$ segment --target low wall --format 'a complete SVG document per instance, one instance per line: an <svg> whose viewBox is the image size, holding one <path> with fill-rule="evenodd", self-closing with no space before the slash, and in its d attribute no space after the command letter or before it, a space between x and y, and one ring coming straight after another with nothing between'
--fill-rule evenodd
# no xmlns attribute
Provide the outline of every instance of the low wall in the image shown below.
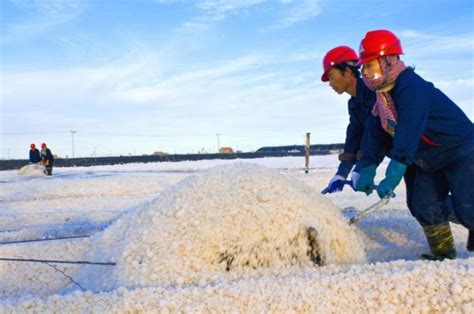
<svg viewBox="0 0 474 314"><path fill-rule="evenodd" d="M269 157L298 156L303 156L306 154L299 152L255 152L251 153L217 154L178 154L158 156L159 155L133 156L101 157L94 157L67 159L55 159L54 167L88 166L121 164L132 163L163 162L193 161L200 160L225 159L238 159L236 158L247 159ZM0 160L0 170L4 170L19 169L28 164L28 160ZM328 150L312 150L310 155L324 155L332 153Z"/></svg>

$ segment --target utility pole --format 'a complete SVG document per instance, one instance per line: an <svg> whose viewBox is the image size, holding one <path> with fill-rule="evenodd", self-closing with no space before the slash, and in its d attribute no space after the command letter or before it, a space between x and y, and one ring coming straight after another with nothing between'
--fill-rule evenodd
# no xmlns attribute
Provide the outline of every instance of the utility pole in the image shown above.
<svg viewBox="0 0 474 314"><path fill-rule="evenodd" d="M308 173L309 171L309 167L310 149L310 132L306 133L306 137L305 154L305 173Z"/></svg>
<svg viewBox="0 0 474 314"><path fill-rule="evenodd" d="M217 138L217 153L219 153L220 145L219 138L220 134L218 133L216 134Z"/></svg>
<svg viewBox="0 0 474 314"><path fill-rule="evenodd" d="M71 130L70 133L71 131L72 141L72 157L74 160L75 156L75 151L74 140L74 136L77 131L75 131Z"/></svg>

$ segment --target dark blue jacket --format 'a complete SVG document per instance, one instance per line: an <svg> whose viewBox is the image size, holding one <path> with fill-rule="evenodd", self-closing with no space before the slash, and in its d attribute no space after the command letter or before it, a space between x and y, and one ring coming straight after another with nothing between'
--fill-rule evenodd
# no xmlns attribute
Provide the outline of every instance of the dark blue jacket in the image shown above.
<svg viewBox="0 0 474 314"><path fill-rule="evenodd" d="M40 154L39 150L35 148L36 149L30 149L29 154L29 161L32 163L37 163L41 160L40 155Z"/></svg>
<svg viewBox="0 0 474 314"><path fill-rule="evenodd" d="M349 122L346 133L346 138L344 148L344 153L348 153L356 156L361 148L366 127L367 118L371 116L371 111L376 99L375 93L367 87L361 78L358 78L356 85L356 97L351 97L348 102ZM342 161L339 166L337 174L346 178L355 163L355 160L351 161Z"/></svg>
<svg viewBox="0 0 474 314"><path fill-rule="evenodd" d="M41 159L43 162L47 162L47 166L52 166L54 162L54 157L52 154L50 149L48 148L46 148L41 150Z"/></svg>
<svg viewBox="0 0 474 314"><path fill-rule="evenodd" d="M389 156L396 161L409 165L414 163L425 171L436 171L452 162L463 158L474 151L474 127L472 122L457 105L431 83L424 80L411 69L407 69L400 74L391 93L398 113L398 122L393 139L388 136L381 127L379 118L371 118L370 130L367 134L365 149L365 163L369 160L381 162L381 152L387 145L391 140Z"/></svg>

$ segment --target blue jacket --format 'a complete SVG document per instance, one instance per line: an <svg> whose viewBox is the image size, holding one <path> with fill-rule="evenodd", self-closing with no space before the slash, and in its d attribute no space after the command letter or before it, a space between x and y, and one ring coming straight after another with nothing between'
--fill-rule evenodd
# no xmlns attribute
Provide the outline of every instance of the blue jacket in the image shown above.
<svg viewBox="0 0 474 314"><path fill-rule="evenodd" d="M41 158L40 159L40 154L39 150L35 148L36 149L30 149L29 154L29 161L32 163L36 163L40 162Z"/></svg>
<svg viewBox="0 0 474 314"><path fill-rule="evenodd" d="M348 102L349 124L347 128L344 149L344 153L348 153L356 156L361 149L365 131L367 118L371 115L371 111L376 99L375 93L367 87L361 78L358 78L356 85L356 97L351 97ZM337 174L346 178L355 163L355 160L351 161L341 161L338 169Z"/></svg>
<svg viewBox="0 0 474 314"><path fill-rule="evenodd" d="M48 148L46 148L41 150L41 160L45 162L47 162L47 166L52 166L54 162L54 157L52 154L50 149Z"/></svg>
<svg viewBox="0 0 474 314"><path fill-rule="evenodd" d="M411 69L407 69L399 75L391 92L396 108L398 116L398 122L393 139L380 127L380 120L374 117L370 119L370 130L367 134L364 163L381 162L382 151L388 147L390 158L407 165L414 163L425 171L436 171L455 161L463 158L474 151L474 127L472 122L457 105L431 83L424 80Z"/></svg>

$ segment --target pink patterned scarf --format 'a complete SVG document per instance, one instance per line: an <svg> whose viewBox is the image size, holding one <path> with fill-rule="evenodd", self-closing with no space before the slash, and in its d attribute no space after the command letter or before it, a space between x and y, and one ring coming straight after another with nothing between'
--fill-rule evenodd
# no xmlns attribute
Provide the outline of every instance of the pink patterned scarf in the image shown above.
<svg viewBox="0 0 474 314"><path fill-rule="evenodd" d="M382 74L381 76L373 79L369 79L363 76L363 80L368 87L376 92L377 97L376 102L372 110L372 115L381 117L380 118L383 129L393 137L395 134L395 130L397 123L397 114L395 104L391 95L389 92L393 89L395 81L401 72L405 70L406 68L405 64L395 56L390 55L378 59Z"/></svg>

